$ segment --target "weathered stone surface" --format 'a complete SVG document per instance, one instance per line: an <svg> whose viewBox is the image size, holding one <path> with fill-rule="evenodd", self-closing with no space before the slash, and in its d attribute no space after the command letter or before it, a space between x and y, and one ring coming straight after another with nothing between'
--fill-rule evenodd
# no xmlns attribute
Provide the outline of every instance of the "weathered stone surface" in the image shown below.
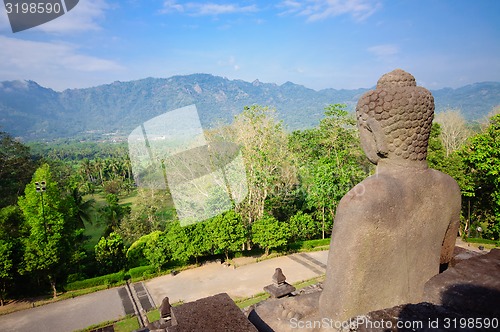
<svg viewBox="0 0 500 332"><path fill-rule="evenodd" d="M452 308L457 311L466 313L470 315L485 315L489 317L500 317L500 249L493 249L487 254L478 256L462 261L454 267L447 270L443 273L434 277L425 284L424 300L436 304Z"/></svg>
<svg viewBox="0 0 500 332"><path fill-rule="evenodd" d="M479 324L483 325L488 322L495 322L491 319L500 319L500 249L494 249L489 253L475 255L440 274L430 279L425 286L424 298L426 302L415 304L407 304L385 309L374 311L351 320L363 322L362 324L354 324L355 328L350 331L391 331L412 330L409 326L420 331L430 330L435 331L462 331L467 330L471 331L482 330ZM374 326L381 326L381 322L391 322L385 324L385 328L374 328ZM457 255L464 255L464 250L456 249ZM496 320L497 327L484 330L496 330L500 325L500 321ZM399 322L408 328L404 329L397 328Z"/></svg>
<svg viewBox="0 0 500 332"><path fill-rule="evenodd" d="M180 306L171 308L172 316L172 326L167 328L167 331L172 332L183 331L181 332L191 331L195 332L202 331L228 331L257 332L257 330L245 316L226 293L222 293L213 296L197 300L197 301L186 303Z"/></svg>
<svg viewBox="0 0 500 332"><path fill-rule="evenodd" d="M146 326L146 331L156 331L160 332L165 331L172 325L171 314L171 306L169 302L169 298L165 297L162 302L159 309L160 315L160 319L153 322L149 322L148 318L145 311L141 313L143 320Z"/></svg>
<svg viewBox="0 0 500 332"><path fill-rule="evenodd" d="M293 286L285 282L283 282L283 283L279 285L275 284L271 284L267 286L264 287L264 291L271 295L270 296L274 298L278 298L289 295L297 289Z"/></svg>
<svg viewBox="0 0 500 332"><path fill-rule="evenodd" d="M169 302L169 298L167 297L165 297L162 301L162 303L159 309L160 311L160 317L164 319L170 319L171 317L171 306Z"/></svg>
<svg viewBox="0 0 500 332"><path fill-rule="evenodd" d="M396 70L381 77L375 90L365 93L358 102L356 111L362 146L369 160L377 165L376 174L367 178L348 192L341 200L336 212L324 287L319 303L321 316L338 321L344 321L354 316L378 309L406 303L419 303L422 299L424 284L439 271L440 263L446 264L451 260L458 227L460 211L460 191L456 181L447 175L428 168L426 160L427 147L434 110L433 98L430 92L421 87L417 87L413 76L401 70Z"/></svg>
<svg viewBox="0 0 500 332"><path fill-rule="evenodd" d="M297 329L293 322L298 322L304 319L310 321L319 320L317 306L319 299L320 292L314 292L294 297L289 297L278 299L270 299L257 305L249 314L248 319L257 327L260 332L266 332L275 331L279 332L306 331L308 330L303 328Z"/></svg>
<svg viewBox="0 0 500 332"><path fill-rule="evenodd" d="M454 319L459 319L464 317L448 308L437 306L433 304L422 302L424 303L402 305L369 313L368 314L356 317L350 320L351 326L350 330L344 329L340 329L340 331L361 332L418 331L447 331L454 330L449 327L445 328L446 324ZM397 327L399 323L401 327Z"/></svg>
<svg viewBox="0 0 500 332"><path fill-rule="evenodd" d="M286 278L281 269L282 268L277 268L276 267L275 272L272 278L272 279L274 283L279 285L280 284L284 283L286 280Z"/></svg>
<svg viewBox="0 0 500 332"><path fill-rule="evenodd" d="M459 263L469 259L475 257L486 254L486 252L479 252L471 250L467 250L467 249L456 246L454 250L453 257L450 262L448 266L453 267Z"/></svg>

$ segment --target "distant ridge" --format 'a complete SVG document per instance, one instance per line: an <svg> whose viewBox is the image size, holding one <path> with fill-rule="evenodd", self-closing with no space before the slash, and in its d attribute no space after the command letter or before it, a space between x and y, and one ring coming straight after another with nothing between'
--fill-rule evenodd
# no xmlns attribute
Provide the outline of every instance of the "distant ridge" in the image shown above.
<svg viewBox="0 0 500 332"><path fill-rule="evenodd" d="M59 92L41 86L33 81L8 81L0 82L0 129L25 140L47 140L59 138L88 139L101 139L105 137L126 137L131 130L145 121L170 110L193 104L197 106L203 126L208 127L221 122L230 122L234 116L240 113L246 105L257 104L276 108L280 117L289 130L308 128L316 125L323 116L323 108L330 103L346 103L349 109L353 110L358 99L367 89L344 90L326 89L318 91L290 82L279 85L272 83L263 83L258 80L251 82L229 79L208 74L193 74L166 78L149 78L126 82L116 82L91 88L77 89L69 89ZM460 108L465 116L470 120L482 118L500 103L500 82L484 82L469 85L456 89L446 88L432 91L436 101L436 108L438 112L448 108Z"/></svg>

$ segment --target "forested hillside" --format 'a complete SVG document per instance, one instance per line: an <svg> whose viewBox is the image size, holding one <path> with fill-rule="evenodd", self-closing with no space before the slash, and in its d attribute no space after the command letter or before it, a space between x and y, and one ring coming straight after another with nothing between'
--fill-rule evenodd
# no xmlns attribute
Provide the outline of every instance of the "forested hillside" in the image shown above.
<svg viewBox="0 0 500 332"><path fill-rule="evenodd" d="M184 76L176 76L164 79L160 78L150 78L127 82L118 82L86 89L73 89L57 92L40 86L34 81L12 81L0 83L0 129L27 141L63 138L98 140L122 139L143 122L168 111L193 104L197 106L203 128L210 128L222 122L230 122L247 105L266 105L276 109L279 119L283 120L288 131L315 127L323 115L323 108L333 102L346 104L348 110L352 110L358 99L368 89L346 90L328 89L317 91L289 82L279 85L255 81L251 83L239 80L233 80L206 74L195 74ZM435 97L437 113L449 108L461 109L467 120L481 119L500 103L500 83L491 82L474 84L458 89L444 89L432 91Z"/></svg>

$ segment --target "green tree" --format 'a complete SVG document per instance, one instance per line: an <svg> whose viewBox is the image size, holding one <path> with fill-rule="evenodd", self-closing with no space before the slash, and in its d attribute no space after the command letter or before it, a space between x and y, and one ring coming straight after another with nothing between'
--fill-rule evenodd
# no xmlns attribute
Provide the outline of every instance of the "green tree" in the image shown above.
<svg viewBox="0 0 500 332"><path fill-rule="evenodd" d="M295 189L298 182L296 169L292 162L291 154L288 148L288 138L281 121L276 120L275 110L255 105L249 107L245 107L243 112L236 117L231 127L232 135L231 140L242 146L242 151L247 170L246 176L247 180L248 193L244 201L236 209L244 219L247 226L259 219L264 215L266 203L270 197L283 197ZM279 202L280 198L276 198L274 202ZM271 210L274 206L268 206Z"/></svg>
<svg viewBox="0 0 500 332"><path fill-rule="evenodd" d="M32 175L36 168L36 164L32 158L30 153L30 149L10 136L10 135L4 132L0 132L0 208L10 205L16 204L17 198L22 192L25 186L30 180Z"/></svg>
<svg viewBox="0 0 500 332"><path fill-rule="evenodd" d="M444 146L441 139L441 126L437 123L433 121L432 125L428 143L427 156L427 160L429 167L442 171L446 153Z"/></svg>
<svg viewBox="0 0 500 332"><path fill-rule="evenodd" d="M23 253L22 238L27 236L25 224L22 213L18 206L11 205L0 209L0 283L1 281L0 297L3 302L9 294L9 292L14 292L15 281L19 280L18 275L19 266L23 259Z"/></svg>
<svg viewBox="0 0 500 332"><path fill-rule="evenodd" d="M120 223L118 231L128 243L133 242L142 236L157 230L164 230L167 220L173 219L172 206L173 204L169 193L164 190L149 189L139 188L137 191L137 199L130 214L125 216Z"/></svg>
<svg viewBox="0 0 500 332"><path fill-rule="evenodd" d="M105 219L107 224L107 228L104 234L109 234L114 231L118 230L120 224L124 217L130 213L130 207L126 206L120 205L118 196L114 194L108 194L106 197L107 206L106 204L101 210L102 214Z"/></svg>
<svg viewBox="0 0 500 332"><path fill-rule="evenodd" d="M148 240L143 252L145 257L149 261L150 265L156 268L159 273L162 267L169 261L171 257L170 252L170 245L167 238L167 233L159 231L154 231L148 238Z"/></svg>
<svg viewBox="0 0 500 332"><path fill-rule="evenodd" d="M209 225L205 222L198 222L191 225L186 226L185 230L188 237L191 248L191 254L195 259L198 264L198 258L209 254L213 249L213 245L211 241L210 234Z"/></svg>
<svg viewBox="0 0 500 332"><path fill-rule="evenodd" d="M306 195L305 200L308 207L314 210L321 220L323 239L328 229L327 221L334 221L335 211L338 203L348 190L365 177L369 168L362 154L354 120L345 109L345 105L335 104L325 107L325 118L321 120L317 128L294 132L290 138L289 144L296 157L296 163L299 167L301 186Z"/></svg>
<svg viewBox="0 0 500 332"><path fill-rule="evenodd" d="M246 229L241 220L241 217L235 212L231 210L224 213L213 218L209 221L210 237L215 248L217 250L224 252L227 261L229 259L229 253L237 251L241 249L246 240Z"/></svg>
<svg viewBox="0 0 500 332"><path fill-rule="evenodd" d="M466 172L471 175L474 183L473 188L470 193L473 200L472 212L477 222L483 224L484 235L491 239L500 239L500 114L493 116L490 120L490 125L480 133L471 138L468 145L464 148L460 154L467 168Z"/></svg>
<svg viewBox="0 0 500 332"><path fill-rule="evenodd" d="M302 240L308 240L312 239L318 235L321 231L321 229L311 215L303 212L299 211L289 219L288 223L291 235L291 240L295 241Z"/></svg>
<svg viewBox="0 0 500 332"><path fill-rule="evenodd" d="M5 300L7 288L7 282L13 278L13 270L12 247L12 243L0 239L0 284L1 282L0 291L0 303L2 307Z"/></svg>
<svg viewBox="0 0 500 332"><path fill-rule="evenodd" d="M470 217L468 214L469 209L468 208L473 196L474 188L474 184L471 175L468 171L463 159L461 156L462 150L458 150L450 151L447 155L441 136L442 134L441 127L438 123L433 122L429 139L427 154L427 160L429 167L440 171L449 175L455 179L461 189L463 204L460 231L461 235L464 235L470 227L469 223Z"/></svg>
<svg viewBox="0 0 500 332"><path fill-rule="evenodd" d="M18 239L27 236L26 231L26 225L24 221L22 212L18 205L11 205L0 209L0 239L8 240Z"/></svg>
<svg viewBox="0 0 500 332"><path fill-rule="evenodd" d="M25 196L19 198L18 203L29 228L29 236L24 239L24 265L21 272L32 272L48 278L53 291L53 296L57 297L56 282L56 277L65 267L72 254L71 250L75 229L72 221L74 217L74 207L69 200L64 198L61 193L57 182L54 181L49 166L45 164L36 170L32 180L25 188ZM45 190L43 190L42 181L45 181ZM41 191L36 191L38 186ZM36 182L40 183L37 187Z"/></svg>
<svg viewBox="0 0 500 332"><path fill-rule="evenodd" d="M142 237L158 229L152 229L150 224L145 221L142 214L138 211L134 209L130 214L125 216L121 221L119 226L116 232L120 234L123 238L126 243L129 244L133 243Z"/></svg>
<svg viewBox="0 0 500 332"><path fill-rule="evenodd" d="M190 244L190 240L187 235L185 227L181 226L179 221L177 220L170 223L167 229L166 233L166 240L167 240L172 259L182 262L187 262L192 255L193 248Z"/></svg>
<svg viewBox="0 0 500 332"><path fill-rule="evenodd" d="M144 254L144 249L145 249L150 238L160 231L156 231L143 236L142 236L130 245L126 252L127 262L130 267L142 266L148 264L148 260L146 258Z"/></svg>
<svg viewBox="0 0 500 332"><path fill-rule="evenodd" d="M265 249L265 254L268 255L270 249L282 246L286 244L288 240L291 236L291 232L287 223L278 221L277 219L272 216L265 216L252 224L252 238L253 242L259 245L260 247Z"/></svg>
<svg viewBox="0 0 500 332"><path fill-rule="evenodd" d="M75 207L75 221L78 228L85 229L85 222L91 223L91 218L90 214L96 201L93 199L84 200L84 199L77 186L73 186L70 190L71 194L71 199L72 197Z"/></svg>
<svg viewBox="0 0 500 332"><path fill-rule="evenodd" d="M113 232L107 237L102 237L96 245L95 248L95 255L97 262L101 265L103 273L110 273L118 271L125 267L126 259L126 253L124 245L123 240L119 234Z"/></svg>

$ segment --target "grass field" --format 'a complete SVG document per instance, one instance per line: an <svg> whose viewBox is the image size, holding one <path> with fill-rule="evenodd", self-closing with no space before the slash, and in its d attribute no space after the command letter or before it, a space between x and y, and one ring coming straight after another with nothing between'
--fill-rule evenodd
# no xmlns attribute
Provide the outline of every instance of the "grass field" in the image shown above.
<svg viewBox="0 0 500 332"><path fill-rule="evenodd" d="M93 249L98 242L101 237L104 233L106 226L104 221L100 217L100 213L98 212L106 203L105 198L100 194L96 194L94 195L88 195L84 197L84 200L94 199L95 202L89 214L90 216L90 220L84 222L85 228L84 235L90 238L89 239L84 246L87 251L93 250Z"/></svg>
<svg viewBox="0 0 500 332"><path fill-rule="evenodd" d="M85 222L85 228L84 235L89 237L89 239L84 246L86 250L93 250L93 249L103 235L106 228L106 224L104 220L103 220L99 211L102 208L106 205L105 193L100 192L93 195L85 195L84 200L94 199L95 203L90 213L90 220L87 222ZM129 206L133 209L136 204L137 200L137 191L135 190L130 193L130 194L119 199L119 204Z"/></svg>

